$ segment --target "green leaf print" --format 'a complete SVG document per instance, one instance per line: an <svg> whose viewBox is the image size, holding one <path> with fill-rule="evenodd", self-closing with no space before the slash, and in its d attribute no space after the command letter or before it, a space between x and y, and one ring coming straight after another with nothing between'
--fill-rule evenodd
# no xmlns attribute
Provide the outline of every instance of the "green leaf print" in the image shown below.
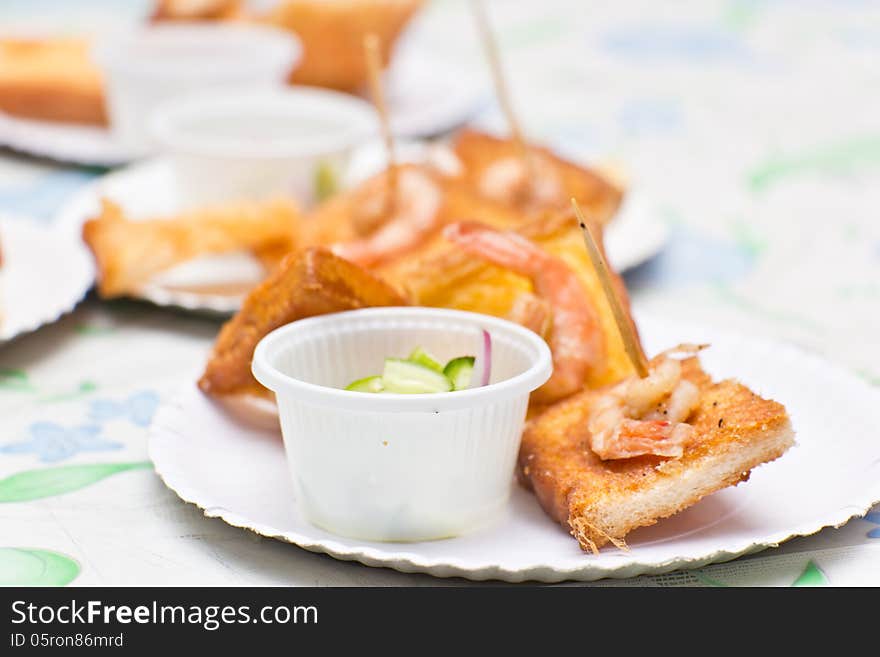
<svg viewBox="0 0 880 657"><path fill-rule="evenodd" d="M0 503L21 502L64 494L88 486L109 476L129 470L153 468L149 460L140 462L88 464L64 466L23 471L0 480Z"/></svg>
<svg viewBox="0 0 880 657"><path fill-rule="evenodd" d="M30 383L27 373L20 369L0 369L0 390L8 390L22 392L33 392L37 389Z"/></svg>
<svg viewBox="0 0 880 657"><path fill-rule="evenodd" d="M40 398L38 401L42 403L47 403L73 400L92 393L98 389L98 385L94 382L90 380L85 380L80 382L74 390L67 392L55 394Z"/></svg>
<svg viewBox="0 0 880 657"><path fill-rule="evenodd" d="M818 173L824 175L837 175L847 173L870 166L880 166L880 135L865 135L821 146L785 157L771 159L754 169L749 175L748 183L753 192L761 192L782 180L805 173Z"/></svg>
<svg viewBox="0 0 880 657"><path fill-rule="evenodd" d="M79 564L71 558L57 552L40 549L12 548L0 548L0 586L65 586L77 577L81 570Z"/></svg>
<svg viewBox="0 0 880 657"><path fill-rule="evenodd" d="M828 580L824 573L818 567L812 560L807 563L804 571L792 584L793 587L809 586L828 586Z"/></svg>

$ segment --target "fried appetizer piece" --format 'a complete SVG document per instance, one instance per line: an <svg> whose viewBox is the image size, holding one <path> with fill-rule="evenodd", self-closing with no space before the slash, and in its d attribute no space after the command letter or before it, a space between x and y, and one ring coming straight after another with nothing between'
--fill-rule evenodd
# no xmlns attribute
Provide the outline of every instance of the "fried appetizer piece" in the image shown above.
<svg viewBox="0 0 880 657"><path fill-rule="evenodd" d="M152 18L156 21L170 20L187 21L220 20L235 18L242 14L241 0L158 0Z"/></svg>
<svg viewBox="0 0 880 657"><path fill-rule="evenodd" d="M448 179L429 166L408 164L398 166L395 174L387 170L367 180L350 190L330 198L305 217L304 225L304 243L312 245L326 245L339 255L365 266L377 268L383 272L394 271L398 262L419 262L433 253L449 250L449 242L440 235L443 226L463 218L475 219L493 227L508 228L519 226L528 219L522 214L476 196L464 186ZM389 184L390 175L396 175L396 188Z"/></svg>
<svg viewBox="0 0 880 657"><path fill-rule="evenodd" d="M627 355L599 279L585 251L582 234L572 213L548 213L525 222L515 211L484 202L472 205L483 212L476 217L486 225L501 229L515 228L519 235L531 241L547 254L539 259L553 264L543 270L531 266L527 261L516 267L510 260L503 264L501 257L491 258L479 243L475 245L477 251L484 250L480 257L447 239L440 239L416 252L377 268L377 272L384 278L407 292L415 305L454 308L484 313L517 321L547 338L550 345L559 344L553 359L564 370L561 359L571 352L566 346L565 335L581 335L588 329L591 337L581 345L572 345L580 355L592 354L583 384L595 387L609 384L633 373L632 365ZM628 295L620 277L612 272L618 295L629 311ZM573 304L578 305L577 322L571 322ZM584 303L593 317L584 316ZM532 402L542 402L542 395L536 395ZM554 333L566 330L562 340ZM460 217L472 217L476 215L455 214ZM597 236L601 232L597 227L593 231Z"/></svg>
<svg viewBox="0 0 880 657"><path fill-rule="evenodd" d="M731 379L713 383L694 356L680 362L677 377L659 369L671 360L664 354L651 361L651 382L634 377L608 389L584 391L552 406L526 426L518 461L520 481L534 492L544 510L576 538L583 549L595 552L607 542L624 547L624 537L635 528L651 525L692 505L713 492L748 479L751 469L781 456L794 442L793 428L783 405L763 398Z"/></svg>
<svg viewBox="0 0 880 657"><path fill-rule="evenodd" d="M445 221L445 192L443 183L439 176L426 167L415 165L404 165L377 175L346 193L330 199L308 216L305 222L306 243L328 245L334 253L363 266L372 266L410 251L438 230ZM389 176L394 176L394 184L389 183Z"/></svg>
<svg viewBox="0 0 880 657"><path fill-rule="evenodd" d="M89 59L87 41L69 38L47 39L8 38L0 40L0 111L25 118L52 121L102 125L107 123L103 86L100 73Z"/></svg>
<svg viewBox="0 0 880 657"><path fill-rule="evenodd" d="M299 214L292 202L281 199L186 212L173 217L136 221L128 219L119 206L105 199L102 203L102 211L97 217L86 221L83 227L83 238L93 253L98 267L98 290L101 297L110 298L137 291L153 276L174 266L204 255L244 251L254 252L270 270L298 242Z"/></svg>
<svg viewBox="0 0 880 657"><path fill-rule="evenodd" d="M607 224L620 206L623 196L623 188L608 177L559 157L548 149L535 146L529 146L530 166L525 165L517 143L511 139L504 139L466 129L459 132L453 144L453 148L463 167L462 179L475 193L528 213L567 208L572 197L602 225Z"/></svg>
<svg viewBox="0 0 880 657"><path fill-rule="evenodd" d="M301 318L364 307L406 305L405 299L393 288L365 270L321 248L309 248L300 252L289 254L277 270L247 296L240 311L221 329L205 371L198 384L202 391L212 396L249 395L272 398L272 393L261 386L253 377L250 366L254 350L260 339L274 329Z"/></svg>
<svg viewBox="0 0 880 657"><path fill-rule="evenodd" d="M379 39L382 64L388 66L396 40L410 19L423 4L423 0L281 0L258 20L293 32L301 39L303 46L302 59L292 74L291 83L328 87L343 91L355 92L365 85L368 76L363 48L364 35L375 33Z"/></svg>
<svg viewBox="0 0 880 657"><path fill-rule="evenodd" d="M550 403L579 391L590 372L604 366L604 341L598 321L598 315L575 271L561 259L549 253L536 243L513 231L500 231L476 222L460 222L446 226L444 236L469 255L528 277L534 288L534 294L525 294L518 297L511 312L511 318L529 327L541 326L541 332L547 330L553 361L553 373L548 381L532 393L531 401L542 403Z"/></svg>

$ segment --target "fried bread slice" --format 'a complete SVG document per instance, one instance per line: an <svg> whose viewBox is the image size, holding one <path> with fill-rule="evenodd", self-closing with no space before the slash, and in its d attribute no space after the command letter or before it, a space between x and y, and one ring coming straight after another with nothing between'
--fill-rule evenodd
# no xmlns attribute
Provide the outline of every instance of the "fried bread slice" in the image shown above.
<svg viewBox="0 0 880 657"><path fill-rule="evenodd" d="M596 551L608 541L621 546L627 534L635 528L651 525L692 505L711 493L747 480L752 469L779 457L794 444L794 434L788 414L782 404L761 397L733 379L715 382L703 371L696 357L682 361L683 376L697 386L700 392L699 406L688 421L694 427L697 439L680 458L670 459L648 456L604 462L591 451L587 425L592 405L603 390L588 390L560 402L529 423L523 436L518 462L519 480L534 492L543 509L574 536L584 550Z"/></svg>
<svg viewBox="0 0 880 657"><path fill-rule="evenodd" d="M272 394L259 384L252 375L250 366L254 350L260 339L274 329L301 318L364 307L406 305L406 301L395 289L365 270L321 248L309 248L288 255L274 273L250 292L238 313L221 328L204 373L197 384L202 391L212 396L249 395L272 398Z"/></svg>
<svg viewBox="0 0 880 657"><path fill-rule="evenodd" d="M251 250L269 268L276 265L282 255L291 251L298 242L299 214L293 203L282 198L258 203L247 203L185 212L175 216L135 221L128 218L119 205L103 199L101 214L83 224L83 238L93 253L98 267L98 290L101 297L109 298L135 292L153 276L171 267L203 255Z"/></svg>
<svg viewBox="0 0 880 657"><path fill-rule="evenodd" d="M595 170L576 164L557 155L547 148L530 145L529 150L535 154L537 162L552 171L559 180L558 189L550 192L548 198L542 200L537 210L560 210L568 207L572 197L602 225L607 224L618 210L623 198L623 189L617 182ZM503 160L517 161L521 156L519 147L514 140L497 137L470 129L464 129L458 133L453 143L453 149L463 167L462 180L475 194L486 195L486 179L489 169ZM503 199L495 198L514 208L523 209L521 200L511 195Z"/></svg>
<svg viewBox="0 0 880 657"><path fill-rule="evenodd" d="M7 38L0 40L0 110L14 116L40 120L105 125L107 121L102 78L96 66L90 61L88 51L89 45L86 41L73 38Z"/></svg>

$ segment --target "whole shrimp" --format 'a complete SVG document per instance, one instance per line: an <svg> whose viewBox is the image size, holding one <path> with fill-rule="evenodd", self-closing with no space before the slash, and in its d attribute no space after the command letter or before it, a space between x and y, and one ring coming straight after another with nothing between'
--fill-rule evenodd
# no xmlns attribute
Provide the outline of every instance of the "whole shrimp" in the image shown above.
<svg viewBox="0 0 880 657"><path fill-rule="evenodd" d="M699 390L692 382L682 378L681 362L671 357L673 352L694 353L703 347L682 345L660 355L650 366L648 376L642 379L636 376L625 379L613 387L593 404L588 424L592 451L604 460L629 458L646 455L669 457L680 457L685 447L694 439L694 429L685 422L699 403Z"/></svg>
<svg viewBox="0 0 880 657"><path fill-rule="evenodd" d="M443 233L446 238L461 247L464 251L498 266L506 268L530 278L538 296L546 302L552 315L549 340L553 361L553 374L547 383L533 393L533 401L548 403L567 396L583 388L585 379L591 370L601 365L605 355L603 338L597 314L575 273L561 260L551 255L534 243L514 232L496 230L475 222L459 222L447 226Z"/></svg>
<svg viewBox="0 0 880 657"><path fill-rule="evenodd" d="M367 187L358 199L358 205L355 210L357 223L373 231L362 239L334 244L331 249L336 255L363 266L372 266L415 247L429 233L438 227L443 199L442 191L434 180L427 174L414 168L402 168L398 173L394 198L388 203L384 177L377 179L376 184Z"/></svg>
<svg viewBox="0 0 880 657"><path fill-rule="evenodd" d="M511 203L525 210L538 209L563 205L566 199L562 183L558 174L549 160L538 152L529 152L527 162L521 157L512 156L501 158L491 163L484 171L478 183L479 189L482 195L500 202Z"/></svg>

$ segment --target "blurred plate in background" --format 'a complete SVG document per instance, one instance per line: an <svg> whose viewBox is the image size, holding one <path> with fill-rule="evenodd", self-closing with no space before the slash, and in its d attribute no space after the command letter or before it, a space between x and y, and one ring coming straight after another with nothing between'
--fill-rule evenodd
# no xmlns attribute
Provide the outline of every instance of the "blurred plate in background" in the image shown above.
<svg viewBox="0 0 880 657"><path fill-rule="evenodd" d="M448 64L416 53L396 58L386 74L388 103L392 128L397 136L410 138L443 134L464 123L477 112L486 98L485 92L479 86L461 83L455 69ZM109 129L99 127L25 119L0 113L0 144L24 153L70 163L112 167L135 160L136 154L127 149L113 137Z"/></svg>
<svg viewBox="0 0 880 657"><path fill-rule="evenodd" d="M88 291L94 280L94 264L90 253L79 239L72 239L66 232L42 226L30 219L0 216L0 249L3 253L0 268L0 343L54 321L72 310Z"/></svg>

